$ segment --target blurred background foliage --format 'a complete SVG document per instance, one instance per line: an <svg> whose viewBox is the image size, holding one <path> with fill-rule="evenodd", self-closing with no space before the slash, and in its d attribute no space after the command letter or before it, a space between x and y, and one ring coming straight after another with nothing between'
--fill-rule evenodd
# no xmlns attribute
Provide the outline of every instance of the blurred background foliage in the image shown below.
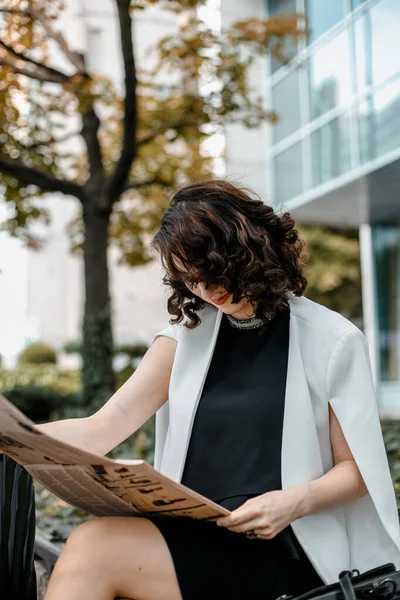
<svg viewBox="0 0 400 600"><path fill-rule="evenodd" d="M57 366L57 354L53 348L45 344L37 343L27 347L20 355L17 368L12 370L0 368L0 391L23 412L36 423L59 419L87 416L90 412L83 402L81 375L80 369L62 369ZM154 422L152 418L141 430L129 438L111 453L111 457L131 457L144 458L152 462L154 450ZM115 371L117 389L124 384L134 371L148 347L144 342L119 345L114 348L114 356L123 360L124 364L120 369ZM63 350L68 353L81 353L82 343L78 340L67 343Z"/></svg>
<svg viewBox="0 0 400 600"><path fill-rule="evenodd" d="M19 366L23 366L25 364L56 364L57 360L57 356L55 350L47 344L39 343L34 343L24 349L24 351L20 354L18 362Z"/></svg>
<svg viewBox="0 0 400 600"><path fill-rule="evenodd" d="M304 253L308 258L305 269L308 285L306 291L306 296L313 300L341 313L362 328L362 304L359 235L358 230L350 229L341 229L329 227L299 225L298 230L300 235L306 242Z"/></svg>
<svg viewBox="0 0 400 600"><path fill-rule="evenodd" d="M33 224L50 222L45 196L50 191L76 199L76 215L69 227L72 248L82 255L85 265L85 290L82 363L83 395L86 405L98 408L114 390L112 320L107 257L107 246L117 247L120 261L132 266L152 260L148 240L156 229L173 191L189 182L213 177L213 159L204 144L213 134L222 132L225 123L242 123L247 127L256 127L265 120L276 121L276 114L263 104L262 99L252 94L247 75L258 56L268 53L284 62L283 49L287 38L295 42L307 34L304 17L299 14L282 15L265 20L254 18L236 22L220 31L210 28L195 11L205 0L119 0L114 6L119 25L118 42L125 81L122 90L101 73L92 71L84 54L70 44L59 22L66 5L58 0L23 0L9 3L1 2L2 26L0 33L0 190L3 194L6 217L3 227L33 248L40 248L43 242L34 232ZM137 69L131 20L134 12L153 5L179 13L177 34L164 36L155 46L148 69Z"/></svg>

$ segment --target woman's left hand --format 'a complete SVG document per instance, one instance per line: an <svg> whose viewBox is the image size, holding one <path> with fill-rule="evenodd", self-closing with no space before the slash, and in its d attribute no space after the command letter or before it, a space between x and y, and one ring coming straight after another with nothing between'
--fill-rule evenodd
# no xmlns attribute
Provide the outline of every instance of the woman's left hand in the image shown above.
<svg viewBox="0 0 400 600"><path fill-rule="evenodd" d="M271 539L288 526L293 521L302 516L302 505L305 498L306 490L305 486L300 485L284 490L274 491L263 494L247 501L241 506L229 515L218 520L217 524L224 527L234 532L241 533L254 532L255 536L262 539Z"/></svg>

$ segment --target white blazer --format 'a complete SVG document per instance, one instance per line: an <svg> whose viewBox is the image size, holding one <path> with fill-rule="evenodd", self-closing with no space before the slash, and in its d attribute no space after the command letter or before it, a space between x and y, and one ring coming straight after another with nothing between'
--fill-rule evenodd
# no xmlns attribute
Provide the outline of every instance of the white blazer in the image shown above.
<svg viewBox="0 0 400 600"><path fill-rule="evenodd" d="M400 531L395 497L380 427L366 342L363 334L349 321L339 314L307 299L290 296L290 333L281 460L283 489L318 478L331 469L333 464L329 433L328 402L334 410L369 492L366 496L338 508L317 513L295 520L291 525L295 534L318 573L326 583L337 581L339 573L346 569L358 569L362 572L391 561L400 569ZM169 325L155 336L164 335L177 339L178 343L170 379L169 400L157 413L155 467L178 482L182 475L195 414L215 346L222 315L216 308L208 305L200 314L202 322L197 328L190 330L181 325ZM268 402L268 389L265 393Z"/></svg>

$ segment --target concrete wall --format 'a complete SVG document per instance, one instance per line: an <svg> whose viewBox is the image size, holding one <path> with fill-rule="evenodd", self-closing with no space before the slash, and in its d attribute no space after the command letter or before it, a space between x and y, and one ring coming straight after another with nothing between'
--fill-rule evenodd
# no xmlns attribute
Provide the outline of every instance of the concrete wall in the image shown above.
<svg viewBox="0 0 400 600"><path fill-rule="evenodd" d="M226 174L229 179L250 186L267 201L270 195L269 176L268 149L270 145L270 128L267 122L260 127L256 129L249 129L240 124L233 124L225 127L226 143ZM265 7L265 0L221 0L221 8L222 26L224 30L236 21L253 17L266 18ZM266 107L269 107L267 93L268 57L259 57L249 74L249 84L251 93L256 97L262 97Z"/></svg>

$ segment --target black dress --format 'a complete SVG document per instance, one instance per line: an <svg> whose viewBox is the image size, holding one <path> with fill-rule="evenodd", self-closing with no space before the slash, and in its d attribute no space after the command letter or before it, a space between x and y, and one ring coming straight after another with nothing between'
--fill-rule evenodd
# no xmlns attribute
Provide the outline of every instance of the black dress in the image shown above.
<svg viewBox="0 0 400 600"><path fill-rule="evenodd" d="M182 478L182 483L229 509L234 510L250 498L269 491L282 489L281 476L281 452L289 338L289 310L278 315L268 326L256 329L236 329L223 316L216 345L196 414ZM160 517L151 517L162 533L170 550L184 600L272 600L283 594L297 595L323 584L297 540L291 528L287 528L271 540L251 539L210 523L184 518L169 519Z"/></svg>

